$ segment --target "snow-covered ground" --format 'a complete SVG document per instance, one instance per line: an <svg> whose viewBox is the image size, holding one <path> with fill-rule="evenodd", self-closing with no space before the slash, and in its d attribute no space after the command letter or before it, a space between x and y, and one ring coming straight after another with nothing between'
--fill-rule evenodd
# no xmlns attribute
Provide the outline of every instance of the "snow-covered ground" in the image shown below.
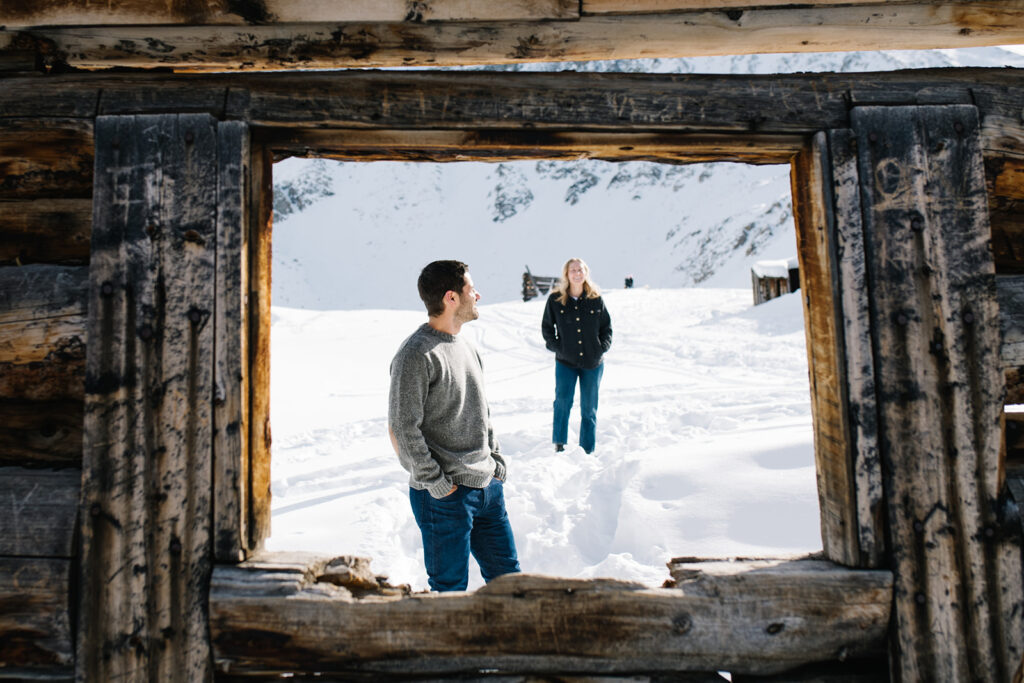
<svg viewBox="0 0 1024 683"><path fill-rule="evenodd" d="M676 556L775 555L820 550L806 353L799 293L753 308L750 289L642 289L605 291L615 333L602 385L596 453L587 456L578 446L556 456L550 443L553 359L540 338L541 300L481 305L481 317L462 330L482 351L493 420L511 469L505 492L524 570L568 577L615 577L659 585L669 577L665 562ZM407 479L385 437L389 361L402 340L425 320L425 312L385 310L316 311L274 308L272 332L273 508L271 550L301 549L372 557L374 570L417 589L427 588L419 536L409 505ZM573 412L570 441L576 437L578 410ZM482 585L474 565L470 588Z"/></svg>

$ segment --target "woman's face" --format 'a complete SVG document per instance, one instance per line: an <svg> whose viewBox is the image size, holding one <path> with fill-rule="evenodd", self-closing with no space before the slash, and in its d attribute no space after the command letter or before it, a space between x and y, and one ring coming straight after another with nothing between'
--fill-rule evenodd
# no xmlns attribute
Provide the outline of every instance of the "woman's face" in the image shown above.
<svg viewBox="0 0 1024 683"><path fill-rule="evenodd" d="M586 278L586 270L580 262L576 261L571 261L568 267L568 279L570 283L575 286L581 286L584 282Z"/></svg>

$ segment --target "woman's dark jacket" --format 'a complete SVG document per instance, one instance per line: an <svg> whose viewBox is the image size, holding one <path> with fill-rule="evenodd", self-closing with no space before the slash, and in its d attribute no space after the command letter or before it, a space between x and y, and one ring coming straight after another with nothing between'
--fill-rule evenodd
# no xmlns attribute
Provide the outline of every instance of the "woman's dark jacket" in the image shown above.
<svg viewBox="0 0 1024 683"><path fill-rule="evenodd" d="M542 332L547 348L555 353L558 361L575 368L592 369L601 364L603 355L610 348L612 341L612 330L610 317L601 297L590 299L582 298L574 299L570 297L567 304L559 303L559 293L552 293L548 298L542 321Z"/></svg>

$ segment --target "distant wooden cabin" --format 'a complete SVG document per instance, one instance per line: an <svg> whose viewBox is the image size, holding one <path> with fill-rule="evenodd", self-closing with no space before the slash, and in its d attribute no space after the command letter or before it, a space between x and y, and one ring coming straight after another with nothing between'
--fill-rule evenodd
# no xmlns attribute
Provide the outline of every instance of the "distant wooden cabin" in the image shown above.
<svg viewBox="0 0 1024 683"><path fill-rule="evenodd" d="M0 679L90 681L229 681L313 677L326 680L518 680L604 678L707 681L728 670L734 681L1020 681L1024 635L1019 422L1004 406L1024 402L1024 74L1018 69L947 69L868 74L756 76L367 70L363 68L860 49L958 47L1024 43L1024 10L1019 2L637 0L391 0L318 3L284 0L176 3L9 0L0 14ZM270 530L269 324L273 162L291 156L363 160L487 161L590 158L679 164L715 161L790 165L808 354L823 551L815 558L676 558L667 567L664 585L523 575L502 578L471 594L409 595L369 574L359 558L264 553Z"/></svg>
<svg viewBox="0 0 1024 683"><path fill-rule="evenodd" d="M758 305L772 299L799 289L799 263L796 257L790 259L758 261L752 266L751 271L754 305Z"/></svg>

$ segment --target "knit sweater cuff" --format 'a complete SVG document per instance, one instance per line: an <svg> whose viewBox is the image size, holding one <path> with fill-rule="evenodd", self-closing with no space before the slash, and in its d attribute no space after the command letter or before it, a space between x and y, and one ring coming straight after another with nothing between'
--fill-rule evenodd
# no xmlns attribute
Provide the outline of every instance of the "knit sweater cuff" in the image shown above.
<svg viewBox="0 0 1024 683"><path fill-rule="evenodd" d="M445 497L450 494L453 484L449 479L442 479L437 483L426 488L428 492L434 499L440 499Z"/></svg>

